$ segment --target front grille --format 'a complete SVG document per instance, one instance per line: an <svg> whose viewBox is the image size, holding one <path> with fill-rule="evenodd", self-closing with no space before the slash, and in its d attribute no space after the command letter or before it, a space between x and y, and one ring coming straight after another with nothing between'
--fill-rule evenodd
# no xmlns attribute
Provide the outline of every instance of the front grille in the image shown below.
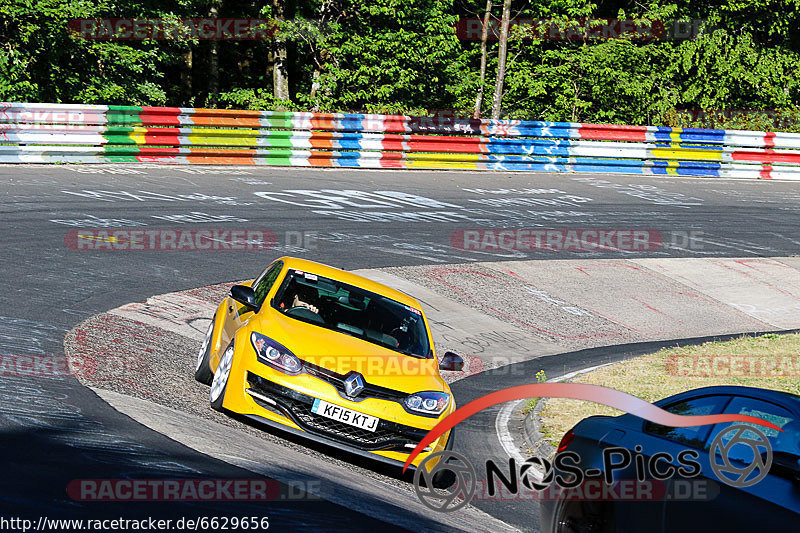
<svg viewBox="0 0 800 533"><path fill-rule="evenodd" d="M307 373L329 383L335 387L342 397L347 397L345 392L344 381L347 375L339 374L331 370L306 362L302 363ZM369 397L402 403L409 394L399 391L365 382L364 388L355 400Z"/></svg>
<svg viewBox="0 0 800 533"><path fill-rule="evenodd" d="M374 432L317 415L311 411L314 401L313 397L282 386L248 372L247 380L251 390L274 400L281 411L304 430L363 450L394 450L410 452L411 448L406 447L407 443L416 446L428 431L380 419ZM253 397L256 402L267 408L275 408Z"/></svg>

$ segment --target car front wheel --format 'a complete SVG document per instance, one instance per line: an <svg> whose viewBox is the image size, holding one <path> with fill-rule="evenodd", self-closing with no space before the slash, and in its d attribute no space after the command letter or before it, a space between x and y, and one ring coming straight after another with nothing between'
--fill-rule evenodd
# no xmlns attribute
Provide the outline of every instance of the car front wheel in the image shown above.
<svg viewBox="0 0 800 533"><path fill-rule="evenodd" d="M213 317L207 331L203 342L198 352L195 364L195 379L201 383L208 385L212 382L213 375L210 369L209 364L215 320L215 317Z"/></svg>
<svg viewBox="0 0 800 533"><path fill-rule="evenodd" d="M210 399L211 407L218 411L223 411L223 403L226 389L231 370L234 352L234 345L232 341L223 354L212 379L210 391Z"/></svg>

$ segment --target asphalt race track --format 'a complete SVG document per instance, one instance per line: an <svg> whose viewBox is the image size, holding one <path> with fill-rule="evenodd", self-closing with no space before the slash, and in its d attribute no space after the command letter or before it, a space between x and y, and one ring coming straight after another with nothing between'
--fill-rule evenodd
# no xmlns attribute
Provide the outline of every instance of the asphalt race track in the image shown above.
<svg viewBox="0 0 800 533"><path fill-rule="evenodd" d="M759 258L797 256L800 249L800 190L793 183L679 178L511 173L323 170L247 167L168 167L130 166L1 166L3 237L0 258L6 288L0 328L0 356L62 356L65 336L78 324L131 302L142 302L151 296L251 278L277 256L296 255L347 269L367 269L531 260L634 260L652 258ZM1 384L0 428L3 446L2 515L33 517L128 517L269 516L271 529L402 529L402 522L381 520L375 512L358 505L344 505L341 499L278 499L268 504L248 503L78 502L65 489L73 479L255 478L255 472L212 457L148 427L115 409L70 375L17 376L4 367ZM77 248L69 236L70 230L97 229L247 229L274 233L278 244L269 250L120 251ZM661 236L661 245L643 250L464 250L458 240L463 231L502 228L549 229L599 228L648 230ZM568 371L648 350L657 344L637 344L615 351L613 338L588 352L564 349L568 356L551 355L535 366ZM460 380L452 388L459 404L510 384L506 374L486 372ZM505 505L477 507L521 529L536 530L536 506ZM429 514L410 517L421 529L443 529ZM743 317L741 331L790 328L747 326ZM116 337L121 344L134 342L121 328ZM370 476L404 484L379 470ZM177 340L175 351L193 348ZM292 491L281 483L281 495ZM699 335L668 335L668 339ZM352 476L366 475L354 468Z"/></svg>

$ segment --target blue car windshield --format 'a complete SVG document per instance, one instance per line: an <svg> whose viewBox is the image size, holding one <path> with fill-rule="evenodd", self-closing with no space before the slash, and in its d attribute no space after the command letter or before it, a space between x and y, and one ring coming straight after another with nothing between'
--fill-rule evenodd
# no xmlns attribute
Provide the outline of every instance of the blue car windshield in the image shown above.
<svg viewBox="0 0 800 533"><path fill-rule="evenodd" d="M432 352L427 331L421 312L409 306L372 292L312 273L290 269L272 301L272 307L292 318L359 338L385 348L418 358L431 358Z"/></svg>

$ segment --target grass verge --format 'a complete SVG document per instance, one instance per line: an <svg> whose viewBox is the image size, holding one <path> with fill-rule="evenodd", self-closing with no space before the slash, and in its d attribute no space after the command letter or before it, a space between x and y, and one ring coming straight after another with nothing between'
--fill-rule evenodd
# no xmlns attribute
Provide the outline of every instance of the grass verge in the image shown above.
<svg viewBox="0 0 800 533"><path fill-rule="evenodd" d="M713 385L736 385L775 389L800 395L800 334L767 334L756 337L746 336L723 342L709 342L701 345L663 349L658 352L605 367L576 377L572 382L600 385L620 390L651 402L686 390ZM602 405L571 399L549 398L541 412L541 432L546 440L555 446L563 435L581 419L594 415L619 415L623 412Z"/></svg>

